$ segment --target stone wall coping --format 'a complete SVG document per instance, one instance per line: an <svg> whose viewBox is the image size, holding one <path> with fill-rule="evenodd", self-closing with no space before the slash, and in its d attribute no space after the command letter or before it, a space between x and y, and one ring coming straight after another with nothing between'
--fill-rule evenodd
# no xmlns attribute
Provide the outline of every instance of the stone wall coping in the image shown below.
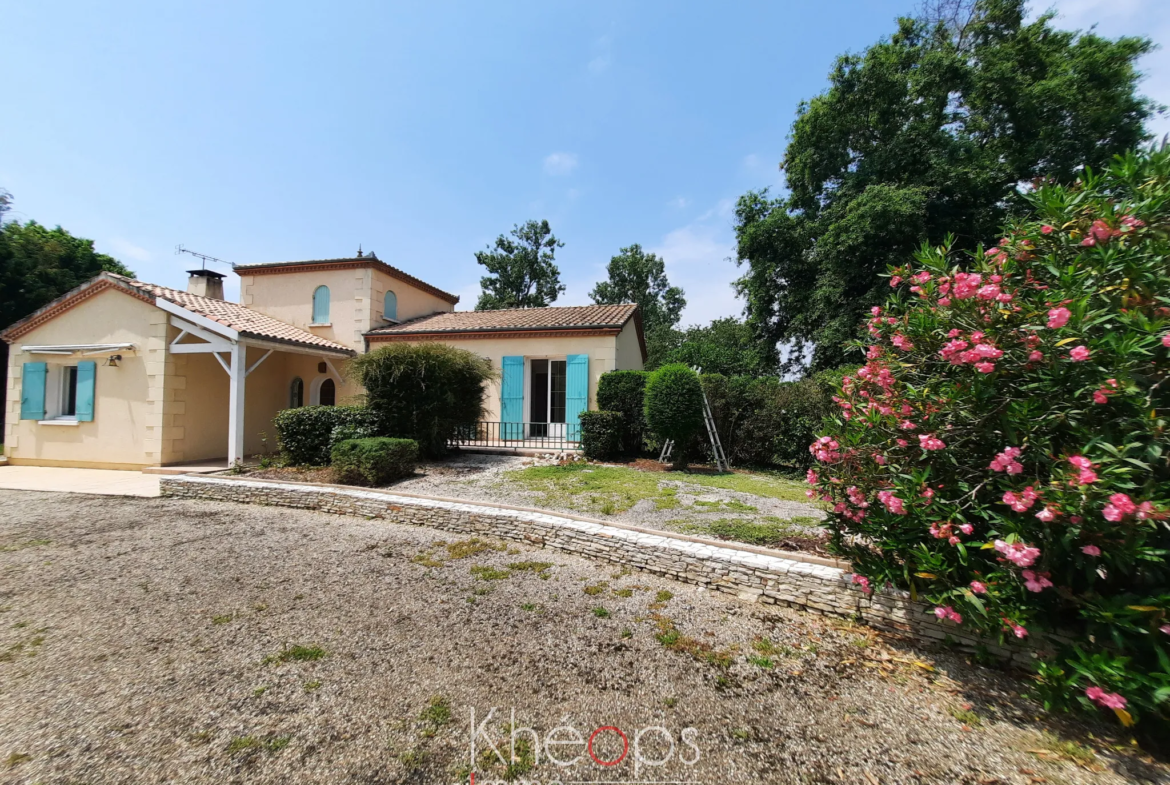
<svg viewBox="0 0 1170 785"><path fill-rule="evenodd" d="M397 497L406 500L482 508L486 511L499 511L544 516L550 518L623 531L655 538L654 544L669 547L671 541L683 542L717 550L711 554L728 552L826 568L848 574L852 568L848 562L809 554L769 549L730 541L716 540L615 522L599 520L567 513L481 501L471 501L448 497L441 497L395 491L391 489L373 489L335 484L287 481L258 478L223 476L181 475L167 479L202 482L251 483L254 487L275 486L292 490L318 490L352 494L362 498L377 498L392 501ZM754 566L761 566L755 559L745 559ZM682 548L693 553L693 548Z"/></svg>

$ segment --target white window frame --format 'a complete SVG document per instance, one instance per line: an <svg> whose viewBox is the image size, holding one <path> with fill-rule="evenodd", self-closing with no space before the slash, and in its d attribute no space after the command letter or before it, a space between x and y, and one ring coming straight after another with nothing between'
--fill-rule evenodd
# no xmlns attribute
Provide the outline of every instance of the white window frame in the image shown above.
<svg viewBox="0 0 1170 785"><path fill-rule="evenodd" d="M44 425L77 425L79 422L76 415L76 407L74 414L70 415L63 414L68 395L68 387L67 380L70 376L65 369L78 367L77 363L46 363L45 397L45 419L38 422ZM76 400L76 386L73 392ZM76 385L76 373L73 378Z"/></svg>
<svg viewBox="0 0 1170 785"><path fill-rule="evenodd" d="M551 361L566 361L566 384L567 382L567 355L563 354L556 355L547 355L525 356L524 400L523 417L525 424L526 437L533 438L543 438L539 436L532 436L533 425L547 426L547 438L564 438L566 434L566 423L551 423L552 389ZM531 414L531 382L533 377L532 360L546 360L550 362L547 387L547 411L546 416L550 419L542 423L530 422Z"/></svg>

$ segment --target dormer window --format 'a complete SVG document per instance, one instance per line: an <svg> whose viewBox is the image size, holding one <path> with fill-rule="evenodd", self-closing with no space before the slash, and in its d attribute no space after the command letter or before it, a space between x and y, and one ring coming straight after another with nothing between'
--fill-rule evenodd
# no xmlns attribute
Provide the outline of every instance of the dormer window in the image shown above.
<svg viewBox="0 0 1170 785"><path fill-rule="evenodd" d="M315 290L313 296L313 304L312 323L318 325L326 325L330 323L330 294L327 286L321 285Z"/></svg>
<svg viewBox="0 0 1170 785"><path fill-rule="evenodd" d="M383 319L387 321L397 321L397 299L396 294L392 291L386 291L384 299Z"/></svg>

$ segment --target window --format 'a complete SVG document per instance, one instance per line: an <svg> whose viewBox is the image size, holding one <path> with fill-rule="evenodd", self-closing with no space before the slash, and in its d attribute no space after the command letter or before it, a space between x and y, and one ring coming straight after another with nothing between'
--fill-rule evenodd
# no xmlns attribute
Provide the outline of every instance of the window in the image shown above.
<svg viewBox="0 0 1170 785"><path fill-rule="evenodd" d="M389 321L397 321L397 299L396 294L392 291L386 291L384 299L383 319Z"/></svg>
<svg viewBox="0 0 1170 785"><path fill-rule="evenodd" d="M313 304L312 323L322 325L329 324L330 320L330 294L327 286L321 285L315 290L313 296Z"/></svg>
<svg viewBox="0 0 1170 785"><path fill-rule="evenodd" d="M529 434L534 437L563 435L563 425L566 421L566 359L533 358L530 362L530 368L528 396L529 408Z"/></svg>
<svg viewBox="0 0 1170 785"><path fill-rule="evenodd" d="M289 402L289 408L301 408L304 404L304 385L303 380L299 377L294 377L290 385Z"/></svg>
<svg viewBox="0 0 1170 785"><path fill-rule="evenodd" d="M318 393L319 401L319 405L326 406L334 406L336 402L336 387L333 379L327 378L321 384Z"/></svg>
<svg viewBox="0 0 1170 785"><path fill-rule="evenodd" d="M77 390L78 366L65 366L60 369L60 392L59 417L75 418L77 413Z"/></svg>

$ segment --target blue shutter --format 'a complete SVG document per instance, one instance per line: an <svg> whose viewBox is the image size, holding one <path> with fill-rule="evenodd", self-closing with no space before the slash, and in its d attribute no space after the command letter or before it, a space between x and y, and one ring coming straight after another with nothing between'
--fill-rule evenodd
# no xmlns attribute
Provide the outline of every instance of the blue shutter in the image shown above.
<svg viewBox="0 0 1170 785"><path fill-rule="evenodd" d="M589 373L588 366L588 355L567 355L566 378L566 413L565 413L567 437L570 441L580 441L580 414L588 408Z"/></svg>
<svg viewBox="0 0 1170 785"><path fill-rule="evenodd" d="M89 422L94 420L95 395L96 361L79 361L77 368L77 381L75 414L78 421Z"/></svg>
<svg viewBox="0 0 1170 785"><path fill-rule="evenodd" d="M384 299L384 306L383 319L390 321L397 321L397 301L396 294L392 291L386 291Z"/></svg>
<svg viewBox="0 0 1170 785"><path fill-rule="evenodd" d="M43 362L23 363L22 375L20 419L25 420L43 420L45 416L45 396L47 369L47 364Z"/></svg>
<svg viewBox="0 0 1170 785"><path fill-rule="evenodd" d="M502 360L501 403L501 439L523 439L524 366L524 356L504 356Z"/></svg>
<svg viewBox="0 0 1170 785"><path fill-rule="evenodd" d="M313 296L313 309L312 322L316 324L325 324L329 323L330 315L330 300L328 287L321 285L315 290Z"/></svg>

